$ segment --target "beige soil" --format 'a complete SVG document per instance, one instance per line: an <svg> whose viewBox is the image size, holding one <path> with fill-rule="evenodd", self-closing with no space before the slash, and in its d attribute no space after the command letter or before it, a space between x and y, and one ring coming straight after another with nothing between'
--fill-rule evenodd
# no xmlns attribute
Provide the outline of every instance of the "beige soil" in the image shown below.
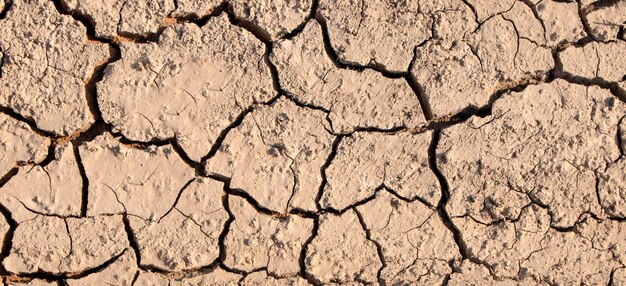
<svg viewBox="0 0 626 286"><path fill-rule="evenodd" d="M626 1L483 0L285 0L275 1L253 0L0 0L0 273L2 285L169 285L626 285Z"/></svg>

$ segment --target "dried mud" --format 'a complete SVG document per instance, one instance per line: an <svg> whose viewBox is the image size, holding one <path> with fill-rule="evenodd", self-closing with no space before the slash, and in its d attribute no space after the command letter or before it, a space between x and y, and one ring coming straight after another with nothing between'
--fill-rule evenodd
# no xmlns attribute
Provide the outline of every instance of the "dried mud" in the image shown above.
<svg viewBox="0 0 626 286"><path fill-rule="evenodd" d="M626 0L507 0L503 1L447 0L431 1L327 0L253 1L233 0L0 0L0 241L0 273L3 285L570 285L626 285Z"/></svg>

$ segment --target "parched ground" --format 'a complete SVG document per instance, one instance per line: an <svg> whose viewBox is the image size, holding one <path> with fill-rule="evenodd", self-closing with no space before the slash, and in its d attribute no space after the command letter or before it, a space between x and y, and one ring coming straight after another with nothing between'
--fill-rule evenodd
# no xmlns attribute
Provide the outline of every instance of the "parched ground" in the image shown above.
<svg viewBox="0 0 626 286"><path fill-rule="evenodd" d="M626 285L626 0L437 0L0 0L0 242L0 270L3 285L540 285Z"/></svg>

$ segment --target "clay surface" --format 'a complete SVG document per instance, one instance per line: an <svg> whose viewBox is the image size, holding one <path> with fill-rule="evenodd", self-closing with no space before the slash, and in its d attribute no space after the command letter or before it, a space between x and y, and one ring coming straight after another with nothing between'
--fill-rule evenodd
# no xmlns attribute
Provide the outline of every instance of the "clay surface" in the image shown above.
<svg viewBox="0 0 626 286"><path fill-rule="evenodd" d="M191 286L270 285L277 286L340 285L626 285L626 0L557 0L390 0L248 0L0 0L0 275L2 285L123 285Z"/></svg>
<svg viewBox="0 0 626 286"><path fill-rule="evenodd" d="M254 208L241 198L230 198L229 203L234 219L230 224L224 243L227 255L224 264L233 269L238 269L248 272L266 267L268 273L276 277L288 277L297 275L299 271L298 260L299 256L302 251L302 246L311 235L313 224L312 220L294 216L283 218L274 218L257 213Z"/></svg>
<svg viewBox="0 0 626 286"><path fill-rule="evenodd" d="M224 210L221 200L222 183L206 179L200 179L191 183L181 194L178 201L172 209L157 221L148 221L139 217L130 217L130 226L137 240L143 265L171 271L199 268L210 263L218 257L219 253L218 237L222 232L228 213Z"/></svg>
<svg viewBox="0 0 626 286"><path fill-rule="evenodd" d="M157 43L138 44L134 43L121 43L121 60L108 66L103 79L98 85L99 101L104 120L114 126L113 131L119 131L132 140L144 141L174 138L191 158L198 161L209 152L222 130L229 126L243 111L255 103L267 101L274 96L269 68L263 62L264 47L252 34L241 28L229 24L226 14L212 19L202 27L190 23L176 25L163 30Z"/></svg>
<svg viewBox="0 0 626 286"><path fill-rule="evenodd" d="M208 160L206 167L208 172L221 176L231 177L230 186L248 193L264 207L280 212L285 212L294 208L309 210L315 210L315 201L322 178L320 170L331 150L333 137L327 130L328 126L324 112L300 107L286 99L280 99L271 106L264 106L256 108L243 120L242 124L228 134L214 157Z"/></svg>
<svg viewBox="0 0 626 286"><path fill-rule="evenodd" d="M90 112L87 100L88 91L86 85L91 78L95 68L108 60L110 50L106 44L88 40L85 27L78 21L66 15L59 14L53 2L41 0L42 1L11 1L10 9L6 13L6 18L0 21L0 49L3 55L1 68L0 87L0 105L9 108L23 116L31 119L42 129L62 135L67 135L87 127L94 121L94 117Z"/></svg>
<svg viewBox="0 0 626 286"><path fill-rule="evenodd" d="M588 213L600 215L604 213L597 196L596 184L597 176L614 177L604 173L606 169L622 156L620 148L615 142L619 124L626 113L626 104L615 99L608 91L595 87L578 86L559 79L551 83L532 86L521 92L507 94L494 104L492 116L484 118L474 118L443 131L437 155L442 163L438 165L449 184L451 196L447 209L453 217L466 216L483 223L490 223L501 220L513 220L518 218L522 209L535 202L551 211L551 226L570 228L581 220L583 215Z"/></svg>
<svg viewBox="0 0 626 286"><path fill-rule="evenodd" d="M182 191L194 178L193 170L188 168L178 154L174 152L171 146L151 146L144 149L135 148L122 144L109 134L104 134L81 146L79 152L83 162L86 176L89 182L88 191L90 199L88 199L87 211L90 215L120 213L127 213L148 220L159 220L168 213ZM102 166L105 161L107 166Z"/></svg>
<svg viewBox="0 0 626 286"><path fill-rule="evenodd" d="M392 134L370 133L357 133L343 139L338 145L335 157L325 171L327 181L320 199L320 204L324 207L339 210L343 210L371 196L382 187L392 190L398 197L408 200L421 200L430 205L436 205L440 198L441 194L436 176L429 168L428 155L427 150L431 140L430 132L415 134L407 132Z"/></svg>
<svg viewBox="0 0 626 286"><path fill-rule="evenodd" d="M16 175L1 188L0 201L4 201L10 204L9 201L15 200L19 202L16 208L7 205L8 209L14 212L13 219L21 221L33 213L46 215L69 216L79 216L81 211L82 193L82 180L73 147L71 143L64 146L57 146L53 155L53 160L45 166L39 165L31 166L27 165L20 167ZM27 212L19 211L26 208Z"/></svg>
<svg viewBox="0 0 626 286"><path fill-rule="evenodd" d="M380 129L391 129L397 127L408 127L415 128L424 124L424 118L417 98L406 81L400 78L388 78L370 69L360 71L339 68L325 50L321 27L318 22L310 21L301 33L292 39L279 41L271 55L271 59L276 65L281 86L299 102L308 105L327 111L333 133L349 133L359 129L375 128Z"/></svg>
<svg viewBox="0 0 626 286"><path fill-rule="evenodd" d="M113 0L99 1L77 0L62 0L61 4L69 11L89 17L95 28L95 35L99 37L115 38L119 35L128 37L139 36L156 33L159 29L167 23L166 17L175 7L175 1L171 0L148 1L144 0Z"/></svg>
<svg viewBox="0 0 626 286"><path fill-rule="evenodd" d="M225 2L227 9L232 11L234 17L246 24L251 24L266 39L277 39L283 37L297 29L305 20L311 12L312 0L288 0L274 1L252 0L231 0L226 2L218 0L178 0L176 9L170 14L175 17L205 17L223 8Z"/></svg>
<svg viewBox="0 0 626 286"><path fill-rule="evenodd" d="M38 163L43 160L46 154L46 148L49 140L34 133L27 124L14 119L4 114L0 114L0 144L3 156L0 160L0 174L4 175L10 170L20 165Z"/></svg>
<svg viewBox="0 0 626 286"><path fill-rule="evenodd" d="M377 251L377 245L368 239L367 234L360 222L359 214L354 210L350 210L342 214L324 214L319 219L319 226L317 235L308 245L305 263L307 274L315 279L317 283L329 283L334 282L343 283L351 281L357 281L365 283L373 283L376 279L377 273L383 265Z"/></svg>

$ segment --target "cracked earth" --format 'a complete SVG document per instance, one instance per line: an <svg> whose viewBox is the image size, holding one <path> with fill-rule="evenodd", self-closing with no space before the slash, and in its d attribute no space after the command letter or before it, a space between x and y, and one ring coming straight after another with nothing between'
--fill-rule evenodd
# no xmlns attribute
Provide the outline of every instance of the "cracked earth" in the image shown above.
<svg viewBox="0 0 626 286"><path fill-rule="evenodd" d="M626 0L437 0L341 0L223 0L0 0L0 266L3 285L600 285L626 285Z"/></svg>

